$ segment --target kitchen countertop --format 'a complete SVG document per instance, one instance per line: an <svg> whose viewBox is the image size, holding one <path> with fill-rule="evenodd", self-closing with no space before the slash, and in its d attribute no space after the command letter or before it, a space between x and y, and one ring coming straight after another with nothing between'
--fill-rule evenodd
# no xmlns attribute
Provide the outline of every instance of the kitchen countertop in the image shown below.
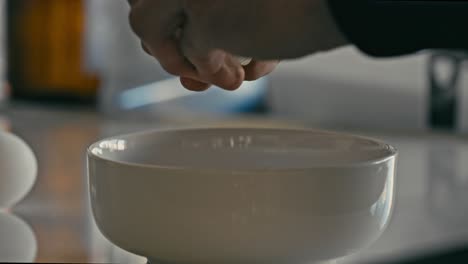
<svg viewBox="0 0 468 264"><path fill-rule="evenodd" d="M114 246L105 239L96 228L91 216L87 191L85 150L87 146L97 139L106 136L144 129L184 125L183 121L176 123L131 119L110 120L86 109L67 110L32 107L15 107L0 115L9 121L12 132L24 138L33 149L39 162L39 171L37 181L33 189L25 199L9 211L17 217L25 221L32 230L37 250L34 262L92 262L145 263L144 259L126 252ZM352 256L343 259L343 262L357 262L388 258L396 258L406 255L416 254L468 243L468 151L468 137L443 133L413 133L366 131L353 132L377 137L395 146L399 151L399 157L396 184L395 208L390 224L380 239L370 247ZM280 124L270 120L248 119L246 123L253 123L258 126ZM244 122L236 119L235 124Z"/></svg>

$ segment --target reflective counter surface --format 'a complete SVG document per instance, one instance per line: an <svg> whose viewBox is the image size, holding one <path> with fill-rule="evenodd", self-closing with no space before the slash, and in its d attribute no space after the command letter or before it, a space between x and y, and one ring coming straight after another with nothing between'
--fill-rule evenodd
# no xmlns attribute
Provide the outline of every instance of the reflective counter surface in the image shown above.
<svg viewBox="0 0 468 264"><path fill-rule="evenodd" d="M90 210L87 188L85 151L88 145L102 137L150 128L169 127L163 122L131 119L121 120L109 120L91 111L85 110L66 111L59 109L24 107L16 107L1 115L3 122L11 131L24 139L33 149L38 159L39 171L35 186L25 199L11 209L0 213L0 233L5 235L0 235L0 262L8 256L2 254L16 254L12 261L33 262L42 262L145 263L146 259L129 253L114 246L102 236L93 222ZM373 131L351 131L355 133L376 137L393 145L399 150L398 171L397 170L395 209L389 225L381 238L368 248L352 256L343 258L342 262L349 263L394 258L437 250L468 243L468 137L442 133L396 133ZM244 121L235 120L236 124L277 125L274 121L266 119L262 121L248 119Z"/></svg>

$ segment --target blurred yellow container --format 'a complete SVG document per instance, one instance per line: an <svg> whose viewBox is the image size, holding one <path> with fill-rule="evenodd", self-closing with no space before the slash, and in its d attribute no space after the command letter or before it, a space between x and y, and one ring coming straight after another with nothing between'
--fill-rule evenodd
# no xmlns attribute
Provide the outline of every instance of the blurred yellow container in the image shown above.
<svg viewBox="0 0 468 264"><path fill-rule="evenodd" d="M85 56L84 40L85 26L85 0L8 0L8 7L9 26L8 35L8 52L9 78L12 84L13 96L17 98L65 100L70 101L94 101L99 81L97 76L86 71L84 66Z"/></svg>

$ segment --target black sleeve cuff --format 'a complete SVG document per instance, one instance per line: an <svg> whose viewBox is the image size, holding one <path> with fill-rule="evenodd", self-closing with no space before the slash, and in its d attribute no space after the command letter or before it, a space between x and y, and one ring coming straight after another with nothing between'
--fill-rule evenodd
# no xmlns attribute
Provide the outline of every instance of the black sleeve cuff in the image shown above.
<svg viewBox="0 0 468 264"><path fill-rule="evenodd" d="M348 40L357 46L362 51L373 56L393 56L411 53L425 49L459 49L468 50L468 0L451 1L447 0L395 0L391 1L385 0L328 0L333 15L343 33L347 36Z"/></svg>

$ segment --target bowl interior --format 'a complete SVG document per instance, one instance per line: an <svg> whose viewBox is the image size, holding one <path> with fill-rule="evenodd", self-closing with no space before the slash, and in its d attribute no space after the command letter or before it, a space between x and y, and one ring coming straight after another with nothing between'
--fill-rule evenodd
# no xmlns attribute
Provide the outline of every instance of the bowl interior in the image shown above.
<svg viewBox="0 0 468 264"><path fill-rule="evenodd" d="M375 140L343 134L329 132L308 130L268 129L199 129L197 130L155 131L128 135L111 138L96 143L90 147L90 154L102 159L125 164L163 168L191 169L240 170L275 170L304 169L321 166L341 166L380 161L394 155L395 151L390 146Z"/></svg>

